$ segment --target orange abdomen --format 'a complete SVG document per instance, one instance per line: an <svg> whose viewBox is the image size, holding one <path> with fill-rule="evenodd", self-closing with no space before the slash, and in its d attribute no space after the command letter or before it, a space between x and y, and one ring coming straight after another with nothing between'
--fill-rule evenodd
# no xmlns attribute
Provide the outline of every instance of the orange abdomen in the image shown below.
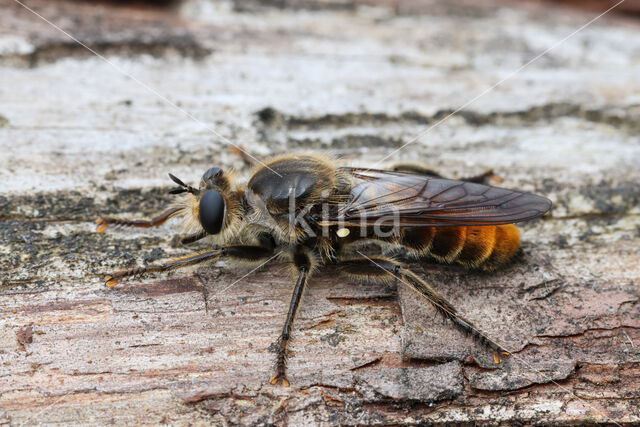
<svg viewBox="0 0 640 427"><path fill-rule="evenodd" d="M492 226L466 226L444 227L426 227L405 229L400 242L417 255L429 255L442 262L455 262L473 268L480 268L486 270L492 270L507 262L516 252L520 245L520 234L518 228L511 224Z"/></svg>

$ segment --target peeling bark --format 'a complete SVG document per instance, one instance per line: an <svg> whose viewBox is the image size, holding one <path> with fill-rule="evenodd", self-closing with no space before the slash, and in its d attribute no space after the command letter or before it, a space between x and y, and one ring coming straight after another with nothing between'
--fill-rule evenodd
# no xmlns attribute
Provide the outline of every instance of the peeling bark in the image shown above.
<svg viewBox="0 0 640 427"><path fill-rule="evenodd" d="M640 266L639 81L640 23L607 15L469 106L465 103L595 16L533 4L389 1L228 2L202 8L208 2L184 1L170 9L33 1L29 5L202 122L259 157L295 151L329 151L348 163L370 166L434 125L424 136L386 161L423 160L445 176L470 176L492 167L504 180L501 185L544 194L555 202L551 215L522 225L523 253L508 267L491 275L421 260L411 266L482 330L510 350L514 355L497 367L486 349L462 334L402 284L364 286L337 280L330 268L313 277L294 327L289 367L290 389L267 384L275 355L269 350L284 321L292 286L284 264L275 264L250 275L225 262L136 280L110 290L99 281L103 272L154 262L208 247L204 241L185 249L175 238L175 222L154 230L113 229L96 235L93 222L97 215L151 216L169 203L167 171L192 181L212 165L235 168L245 178L250 168L215 135L11 1L0 2L0 75L4 84L0 90L0 148L0 177L0 424L72 423L277 424L306 425L501 423L640 423Z"/></svg>

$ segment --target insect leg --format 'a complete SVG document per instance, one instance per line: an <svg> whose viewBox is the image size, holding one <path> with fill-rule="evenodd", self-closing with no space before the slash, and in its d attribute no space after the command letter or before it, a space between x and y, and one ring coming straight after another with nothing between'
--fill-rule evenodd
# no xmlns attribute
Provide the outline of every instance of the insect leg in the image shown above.
<svg viewBox="0 0 640 427"><path fill-rule="evenodd" d="M413 163L398 163L391 166L391 170L401 172L411 173L435 177L436 178L445 178L425 165ZM491 168L483 173L475 176L460 178L457 180L483 184L487 185L492 178L499 182L503 180L500 177L494 173Z"/></svg>
<svg viewBox="0 0 640 427"><path fill-rule="evenodd" d="M275 247L275 243L272 237L266 233L262 233L259 237L259 245L236 245L226 246L216 249L192 254L177 258L171 259L161 264L135 268L119 271L105 276L106 286L111 287L115 286L120 279L133 276L137 276L148 273L166 271L200 263L215 258L224 256L245 261L259 261L273 255Z"/></svg>
<svg viewBox="0 0 640 427"><path fill-rule="evenodd" d="M299 251L294 256L294 262L298 272L298 277L292 295L286 320L280 336L276 344L276 353L275 374L268 380L272 384L276 384L281 381L284 386L289 386L289 382L286 378L286 369L287 347L293 323L307 280L310 267L310 261L307 255Z"/></svg>
<svg viewBox="0 0 640 427"><path fill-rule="evenodd" d="M445 178L433 170L428 168L427 166L419 163L395 163L390 168L392 171L417 174L431 176L437 178Z"/></svg>
<svg viewBox="0 0 640 427"><path fill-rule="evenodd" d="M220 256L222 252L221 248L216 250L206 251L188 255L183 257L171 259L162 264L144 267L140 267L119 271L112 274L105 275L105 285L109 287L115 286L118 282L120 280L127 277L136 276L154 272L160 272L196 264Z"/></svg>
<svg viewBox="0 0 640 427"><path fill-rule="evenodd" d="M498 182L502 182L503 180L501 177L494 173L493 169L489 169L484 172L478 175L467 177L460 178L459 180L464 181L483 184L488 185L492 179Z"/></svg>
<svg viewBox="0 0 640 427"><path fill-rule="evenodd" d="M204 230L190 235L185 236L181 239L181 243L187 245L185 244L190 244L202 239L203 238L207 236L207 234Z"/></svg>
<svg viewBox="0 0 640 427"><path fill-rule="evenodd" d="M104 232L109 225L115 225L131 227L148 228L160 226L182 209L178 207L175 207L167 209L158 215L148 220L142 219L137 219L117 218L106 216L98 217L95 222L97 225L96 231L100 233Z"/></svg>
<svg viewBox="0 0 640 427"><path fill-rule="evenodd" d="M450 320L461 330L495 351L493 359L497 364L501 361L500 356L508 356L509 352L489 338L470 322L459 314L453 305L416 274L393 260L382 257L364 257L362 258L349 259L338 263L338 267L341 271L352 279L359 281L375 281L389 283L395 278L407 285L424 297L446 318Z"/></svg>
<svg viewBox="0 0 640 427"><path fill-rule="evenodd" d="M247 167L252 167L256 166L257 162L247 151L243 146L237 145L232 146L228 150L232 153L240 157L240 158Z"/></svg>

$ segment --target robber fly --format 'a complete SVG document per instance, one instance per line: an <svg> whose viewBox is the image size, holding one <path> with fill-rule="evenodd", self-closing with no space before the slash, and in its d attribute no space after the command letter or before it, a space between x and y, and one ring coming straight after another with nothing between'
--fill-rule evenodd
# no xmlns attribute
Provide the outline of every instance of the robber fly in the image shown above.
<svg viewBox="0 0 640 427"><path fill-rule="evenodd" d="M461 264L470 268L493 270L508 262L520 246L519 230L513 223L541 216L551 208L549 199L532 194L482 184L484 175L467 181L445 179L428 170L398 167L394 171L336 166L332 160L308 154L277 157L258 167L245 186L235 185L230 174L215 166L203 174L197 189L170 174L170 178L179 186L170 193L183 195L169 209L149 220L136 220L101 217L97 219L97 231L102 232L110 225L155 228L174 216L180 216L189 231L182 243L191 243L206 237L212 239L212 249L149 266L115 272L104 277L109 288L126 277L169 270L225 257L231 261L259 265L280 257L290 264L295 283L284 327L276 344L275 374L268 381L273 384L280 382L286 386L286 355L294 318L309 277L321 266L331 265L352 281L385 283L400 281L419 293L456 326L493 350L496 364L510 354L458 313L456 309L424 280L392 256L380 254L367 255L356 249L358 243L371 240L400 249L403 256L418 258L430 257L440 262Z"/></svg>

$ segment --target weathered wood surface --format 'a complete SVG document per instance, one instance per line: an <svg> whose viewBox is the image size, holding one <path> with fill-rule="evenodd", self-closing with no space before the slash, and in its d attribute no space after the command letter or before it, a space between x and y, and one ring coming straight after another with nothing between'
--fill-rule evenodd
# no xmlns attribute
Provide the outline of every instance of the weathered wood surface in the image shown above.
<svg viewBox="0 0 640 427"><path fill-rule="evenodd" d="M0 421L12 424L207 423L358 424L476 422L640 422L640 329L638 247L640 243L640 23L608 15L571 38L388 160L423 160L449 176L470 175L493 167L507 186L544 193L556 203L550 216L523 226L524 257L497 274L468 273L460 268L423 263L414 267L471 319L515 354L497 370L491 364L487 352L456 331L404 288L346 284L328 272L315 277L303 300L291 347L290 388L267 385L274 355L268 350L283 322L292 286L281 264L247 276L224 263L131 282L110 291L101 284L99 273L189 252L172 241L176 224L145 232L120 229L97 235L92 221L98 214L151 215L167 203L168 171L194 182L205 169L215 164L247 172L242 162L206 125L262 158L273 153L309 150L331 152L357 164L373 164L590 20L594 15L543 6L457 2L369 2L369 6L337 2L292 2L282 10L251 3L186 2L171 11L86 6L75 3L28 1L29 6L108 57L112 65L99 60L11 0L0 1L0 182L0 271ZM198 124L120 71L129 73L205 124Z"/></svg>

